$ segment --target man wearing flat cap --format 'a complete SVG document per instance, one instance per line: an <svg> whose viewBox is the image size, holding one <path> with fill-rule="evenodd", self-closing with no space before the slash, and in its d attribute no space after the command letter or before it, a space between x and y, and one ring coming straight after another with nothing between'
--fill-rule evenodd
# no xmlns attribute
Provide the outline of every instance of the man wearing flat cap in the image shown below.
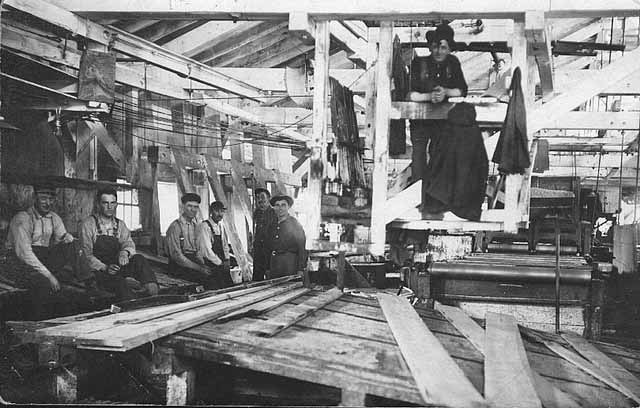
<svg viewBox="0 0 640 408"><path fill-rule="evenodd" d="M277 216L277 224L273 233L271 247L272 252L271 255L270 267L267 277L269 279L298 274L302 275L307 266L307 253L305 247L306 238L305 233L301 225L293 216L289 215L289 210L293 204L293 200L290 196L284 195L276 195L270 201Z"/></svg>
<svg viewBox="0 0 640 408"><path fill-rule="evenodd" d="M210 204L209 209L209 218L196 226L197 244L197 255L199 262L207 266L211 269L211 274L216 289L232 286L233 282L230 275L230 269L229 248L227 236L222 224L222 220L225 213L226 209L223 203L219 201L215 201Z"/></svg>
<svg viewBox="0 0 640 408"><path fill-rule="evenodd" d="M136 252L136 248L128 228L124 221L117 218L117 191L109 187L98 190L96 195L97 205L97 212L88 217L81 223L80 238L83 250L89 260L91 270L95 272L99 286L116 294L118 300L127 300L141 296L152 296L157 295L159 289L155 275L144 257ZM140 286L140 290L136 293L130 282ZM134 279L128 281L128 277Z"/></svg>
<svg viewBox="0 0 640 408"><path fill-rule="evenodd" d="M62 299L60 281L74 281L88 283L94 277L86 268L86 258L82 256L78 242L67 232L62 220L52 209L56 196L56 190L46 185L35 185L34 190L34 205L27 210L18 212L11 221L7 241L7 261L17 266L0 268L2 275L13 281L20 287L31 290L32 314L35 319L45 318L56 312L51 307L53 303Z"/></svg>
<svg viewBox="0 0 640 408"><path fill-rule="evenodd" d="M270 245L272 236L277 224L277 216L269 201L271 197L270 193L267 189L261 188L257 188L254 193L255 197L256 208L253 215L254 225L253 260L253 281L259 281L264 280L269 267L271 252Z"/></svg>
<svg viewBox="0 0 640 408"><path fill-rule="evenodd" d="M166 241L169 257L169 266L168 271L170 275L204 285L206 289L211 289L215 287L215 280L209 268L202 263L202 259L198 259L197 252L197 236L196 229L198 222L196 218L197 216L201 199L199 195L194 193L187 193L182 196L181 200L183 209L180 217L171 223L166 233Z"/></svg>

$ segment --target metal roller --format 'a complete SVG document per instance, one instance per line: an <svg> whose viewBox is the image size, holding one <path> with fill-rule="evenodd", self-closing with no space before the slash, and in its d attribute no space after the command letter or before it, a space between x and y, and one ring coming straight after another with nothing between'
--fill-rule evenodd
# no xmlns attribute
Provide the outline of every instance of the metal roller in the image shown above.
<svg viewBox="0 0 640 408"><path fill-rule="evenodd" d="M498 243L489 243L486 249L490 252L505 252L528 253L528 244L524 243L520 244ZM544 245L538 244L536 247L536 252L546 254L555 254L555 245ZM560 245L560 251L562 255L575 255L578 251L577 246L565 245Z"/></svg>
<svg viewBox="0 0 640 408"><path fill-rule="evenodd" d="M555 283L555 271L553 267L546 268L542 267L522 267L476 264L463 264L435 262L429 265L428 272L434 277L438 277L454 279L479 280L504 281L517 282L532 282ZM591 271L587 269L573 269L569 270L563 268L560 272L560 279L561 283L583 284L589 284L591 277Z"/></svg>

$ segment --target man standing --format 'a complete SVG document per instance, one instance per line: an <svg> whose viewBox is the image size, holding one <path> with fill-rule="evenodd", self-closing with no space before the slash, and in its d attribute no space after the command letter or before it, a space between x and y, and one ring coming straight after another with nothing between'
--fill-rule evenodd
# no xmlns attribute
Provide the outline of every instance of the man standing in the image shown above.
<svg viewBox="0 0 640 408"><path fill-rule="evenodd" d="M217 201L210 203L209 210L209 218L196 226L197 239L197 258L205 265L212 269L211 275L214 280L214 284L216 289L232 286L233 282L230 275L229 247L227 237L221 222L226 210L222 202Z"/></svg>
<svg viewBox="0 0 640 408"><path fill-rule="evenodd" d="M27 210L18 212L11 220L7 240L7 264L0 269L1 274L16 283L19 287L31 290L32 318L42 319L54 314L49 304L62 300L60 281L78 281L88 283L93 276L82 264L83 260L79 248L72 235L67 232L62 220L52 209L56 194L55 189L44 185L35 185L34 190L34 205Z"/></svg>
<svg viewBox="0 0 640 408"><path fill-rule="evenodd" d="M271 246L272 252L269 272L266 278L271 279L298 273L302 275L307 263L307 253L305 247L305 243L306 239L304 230L298 221L293 217L289 215L289 209L293 204L293 200L290 196L284 195L279 195L273 197L270 201L275 210L277 217L277 224L273 233Z"/></svg>
<svg viewBox="0 0 640 408"><path fill-rule="evenodd" d="M196 230L197 222L196 218L201 200L200 196L194 193L188 193L182 196L181 201L183 205L183 211L181 216L176 220L171 223L166 233L166 240L169 257L169 266L168 271L170 275L204 285L207 290L215 287L215 278L211 273L210 269L204 265L202 259L198 259L197 252L197 239Z"/></svg>
<svg viewBox="0 0 640 408"><path fill-rule="evenodd" d="M135 297L127 282L126 278L130 276L142 284L147 295L152 296L158 294L158 287L155 275L142 255L136 254L135 245L126 224L115 216L117 207L117 194L114 188L106 188L98 191L97 196L98 213L90 216L81 223L81 231L80 238L83 250L89 260L91 269L95 271L99 285L109 291L115 292L119 300L126 300Z"/></svg>
<svg viewBox="0 0 640 408"><path fill-rule="evenodd" d="M270 192L266 189L258 187L255 191L255 196L256 208L253 215L255 233L253 247L253 281L260 281L264 280L269 268L271 252L270 245L271 238L277 225L277 216L269 201L271 197Z"/></svg>

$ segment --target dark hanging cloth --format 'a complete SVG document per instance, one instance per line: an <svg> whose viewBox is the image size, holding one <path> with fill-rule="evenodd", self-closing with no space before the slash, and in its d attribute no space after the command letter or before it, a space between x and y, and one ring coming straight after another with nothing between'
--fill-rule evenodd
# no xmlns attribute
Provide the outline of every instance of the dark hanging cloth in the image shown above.
<svg viewBox="0 0 640 408"><path fill-rule="evenodd" d="M442 121L438 131L431 132L429 150L430 159L426 166L423 179L424 186L423 211L429 213L438 213L446 211L450 211L459 217L471 220L479 220L481 215L481 207L484 201L488 169L488 159L480 129L477 124L475 108L471 104L461 103L456 105L449 111L447 121Z"/></svg>
<svg viewBox="0 0 640 408"><path fill-rule="evenodd" d="M526 114L523 91L521 85L521 72L518 66L514 71L510 87L509 89L511 93L506 115L492 160L495 163L499 164L498 170L502 173L507 174L522 174L530 165L526 123Z"/></svg>
<svg viewBox="0 0 640 408"><path fill-rule="evenodd" d="M331 98L330 102L332 129L336 139L336 145L338 149L337 166L337 175L341 178L343 184L353 188L358 187L366 187L366 183L357 122L353 100L353 92L348 88L342 85L335 79L330 76Z"/></svg>
<svg viewBox="0 0 640 408"><path fill-rule="evenodd" d="M401 44L399 39L396 35L393 44L392 75L394 86L391 97L393 101L399 101L404 100L409 90L409 77L406 65L402 59ZM401 155L406 153L406 127L404 119L394 119L390 121L389 146L389 155L394 156Z"/></svg>
<svg viewBox="0 0 640 408"><path fill-rule="evenodd" d="M543 172L549 170L549 144L548 140L544 139L539 139L535 157L533 165L533 171L537 173Z"/></svg>

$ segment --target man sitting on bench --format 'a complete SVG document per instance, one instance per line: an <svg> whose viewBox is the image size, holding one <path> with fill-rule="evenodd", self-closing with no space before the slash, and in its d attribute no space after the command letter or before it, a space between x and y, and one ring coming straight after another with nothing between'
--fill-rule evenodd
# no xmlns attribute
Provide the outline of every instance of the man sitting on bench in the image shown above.
<svg viewBox="0 0 640 408"><path fill-rule="evenodd" d="M11 220L7 241L7 254L4 265L0 269L0 275L14 282L18 287L31 290L32 319L43 319L63 313L58 307L70 297L61 292L61 282L78 282L90 288L94 275L86 268L87 260L83 256L78 243L71 234L67 232L62 220L52 209L56 198L56 189L47 185L35 185L33 206L24 211L19 211Z"/></svg>
<svg viewBox="0 0 640 408"><path fill-rule="evenodd" d="M96 197L98 201L98 213L90 216L82 222L80 237L83 249L90 262L91 269L96 272L98 283L102 288L115 293L119 300L126 300L136 297L126 278L130 277L141 283L144 289L140 294L152 296L158 294L158 286L155 275L142 255L136 254L135 245L126 224L115 216L117 207L117 192L111 188L99 190Z"/></svg>

